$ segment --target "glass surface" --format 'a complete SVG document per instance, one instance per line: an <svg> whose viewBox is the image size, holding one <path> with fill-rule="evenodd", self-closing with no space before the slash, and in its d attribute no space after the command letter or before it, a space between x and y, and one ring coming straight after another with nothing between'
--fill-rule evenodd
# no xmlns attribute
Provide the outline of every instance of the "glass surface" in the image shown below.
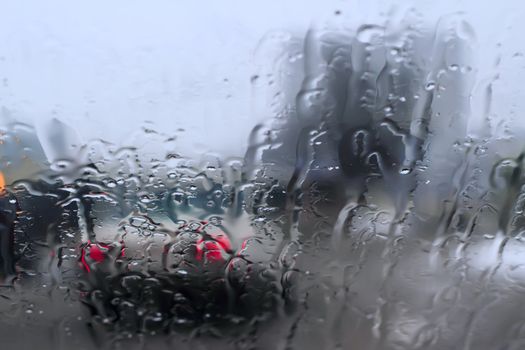
<svg viewBox="0 0 525 350"><path fill-rule="evenodd" d="M32 1L2 3L0 26L0 336L2 349L352 349L364 350L447 349L525 349L525 242L525 125L521 117L525 109L524 3L517 1L233 1Z"/></svg>

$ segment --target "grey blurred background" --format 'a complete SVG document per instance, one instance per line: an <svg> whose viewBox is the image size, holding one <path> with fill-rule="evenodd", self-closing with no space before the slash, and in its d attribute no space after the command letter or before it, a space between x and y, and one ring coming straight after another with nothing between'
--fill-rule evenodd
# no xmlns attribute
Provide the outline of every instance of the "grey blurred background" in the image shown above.
<svg viewBox="0 0 525 350"><path fill-rule="evenodd" d="M112 2L97 0L85 2L27 0L22 2L2 1L0 20L0 96L1 121L12 119L31 123L44 130L51 119L56 118L73 127L82 142L97 138L120 144L130 144L131 134L144 125L178 136L179 151L190 157L208 151L218 152L225 155L242 156L246 148L250 130L261 121L271 117L271 99L268 88L251 78L271 74L278 75L277 59L292 36L302 37L312 25L324 25L352 29L363 23L385 23L412 8L420 14L422 20L432 26L442 15L464 11L465 20L475 28L479 48L475 63L482 74L477 76L478 83L472 94L473 115L483 104L484 84L493 81L492 113L514 117L514 123L521 124L516 112L524 109L522 81L525 77L522 34L525 30L523 19L525 5L519 1L366 1L327 0L323 1L237 1L233 0L185 2L160 0L150 2L117 0ZM279 76L274 76L275 85L279 84Z"/></svg>

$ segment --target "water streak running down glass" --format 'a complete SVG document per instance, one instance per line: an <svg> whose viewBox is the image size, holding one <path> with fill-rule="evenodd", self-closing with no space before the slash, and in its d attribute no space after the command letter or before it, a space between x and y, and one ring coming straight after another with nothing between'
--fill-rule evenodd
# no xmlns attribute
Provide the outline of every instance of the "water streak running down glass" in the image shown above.
<svg viewBox="0 0 525 350"><path fill-rule="evenodd" d="M359 2L233 4L234 12L213 4L192 5L121 3L71 6L63 1L26 9L9 4L0 47L0 203L0 334L4 348L83 349L507 349L525 349L525 267L523 234L525 230L525 129L518 115L525 110L522 84L525 74L523 44L513 36L525 29L520 19L525 7L516 1L486 6L470 1L458 4Z"/></svg>

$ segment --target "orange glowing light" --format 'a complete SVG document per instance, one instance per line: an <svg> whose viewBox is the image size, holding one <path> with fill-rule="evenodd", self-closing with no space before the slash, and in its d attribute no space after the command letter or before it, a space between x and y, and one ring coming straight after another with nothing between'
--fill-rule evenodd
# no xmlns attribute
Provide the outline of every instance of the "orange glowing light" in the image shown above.
<svg viewBox="0 0 525 350"><path fill-rule="evenodd" d="M5 190L5 179L3 174L0 170L0 192L4 192Z"/></svg>

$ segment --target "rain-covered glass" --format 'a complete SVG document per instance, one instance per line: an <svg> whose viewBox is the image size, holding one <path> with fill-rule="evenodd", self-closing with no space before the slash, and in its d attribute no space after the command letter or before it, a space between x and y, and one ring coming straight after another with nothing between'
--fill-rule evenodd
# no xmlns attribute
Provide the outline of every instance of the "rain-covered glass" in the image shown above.
<svg viewBox="0 0 525 350"><path fill-rule="evenodd" d="M274 0L256 1L39 1L3 2L0 13L0 349L199 349L514 350L525 349L525 100L525 3L517 0L499 1Z"/></svg>

